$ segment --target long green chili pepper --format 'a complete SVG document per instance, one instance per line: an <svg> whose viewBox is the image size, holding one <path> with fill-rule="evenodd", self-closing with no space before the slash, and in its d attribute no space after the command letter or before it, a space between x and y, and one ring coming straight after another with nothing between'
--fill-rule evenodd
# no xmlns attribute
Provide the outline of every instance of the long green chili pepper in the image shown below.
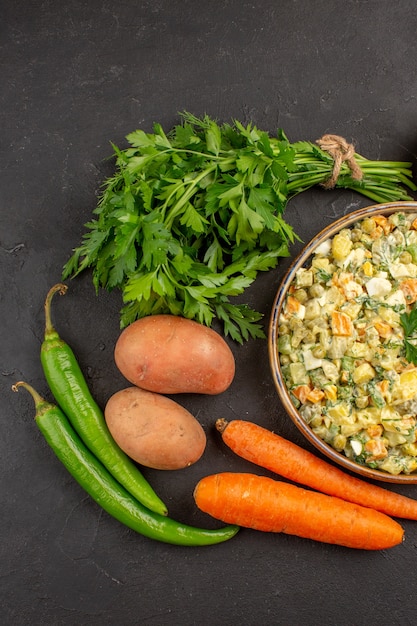
<svg viewBox="0 0 417 626"><path fill-rule="evenodd" d="M17 392L19 387L23 387L32 395L36 410L35 420L44 437L59 459L74 478L101 507L117 520L138 533L152 539L171 544L186 546L196 546L211 545L223 542L233 537L238 532L239 527L230 525L217 529L208 530L185 525L170 518L153 512L134 499L113 477L108 471L83 443L60 408L46 401L27 383L20 381L11 388Z"/></svg>
<svg viewBox="0 0 417 626"><path fill-rule="evenodd" d="M139 469L118 446L110 434L102 411L92 396L86 381L72 349L58 334L51 321L51 302L54 294L58 292L62 295L67 291L66 285L58 284L49 289L45 302L45 334L41 349L41 361L44 373L50 389L57 403L65 414L84 443L118 481L140 502L151 510L162 515L167 515L167 508L154 491Z"/></svg>

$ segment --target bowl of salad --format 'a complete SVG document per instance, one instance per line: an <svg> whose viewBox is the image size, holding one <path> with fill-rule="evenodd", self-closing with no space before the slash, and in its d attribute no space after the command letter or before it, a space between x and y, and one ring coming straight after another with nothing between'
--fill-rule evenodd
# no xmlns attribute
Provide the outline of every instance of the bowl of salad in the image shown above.
<svg viewBox="0 0 417 626"><path fill-rule="evenodd" d="M290 418L311 444L330 459L347 469L369 478L392 483L417 483L417 201L375 205L355 211L336 221L319 233L292 263L277 292L272 309L269 332L269 355L272 374L280 399Z"/></svg>

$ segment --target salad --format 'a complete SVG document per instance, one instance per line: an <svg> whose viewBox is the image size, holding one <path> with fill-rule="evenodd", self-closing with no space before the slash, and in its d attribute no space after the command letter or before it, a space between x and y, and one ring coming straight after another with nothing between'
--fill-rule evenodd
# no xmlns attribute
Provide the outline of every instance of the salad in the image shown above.
<svg viewBox="0 0 417 626"><path fill-rule="evenodd" d="M417 214L397 212L389 216L377 215L364 218L321 243L315 250L308 264L297 271L280 312L278 330L278 348L281 371L292 402L302 417L316 435L354 462L395 475L417 471L417 348L413 336L417 328L417 312L413 309L417 298Z"/></svg>

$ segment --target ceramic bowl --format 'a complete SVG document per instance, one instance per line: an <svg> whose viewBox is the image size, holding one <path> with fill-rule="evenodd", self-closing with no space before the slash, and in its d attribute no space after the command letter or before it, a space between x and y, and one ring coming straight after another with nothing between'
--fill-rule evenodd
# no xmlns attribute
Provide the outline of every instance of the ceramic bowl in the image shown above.
<svg viewBox="0 0 417 626"><path fill-rule="evenodd" d="M334 222L319 233L306 245L291 265L284 278L278 290L273 304L269 328L268 348L271 371L278 395L287 413L297 428L314 447L333 462L361 476L380 481L395 483L412 483L417 484L417 473L409 474L392 475L387 472L360 465L336 450L317 436L302 417L292 402L281 370L278 352L278 329L281 310L287 295L288 290L295 277L296 271L309 263L311 256L319 245L330 237L336 235L341 229L350 227L359 220L377 214L386 216L398 212L417 212L417 203L412 201L373 205L350 213Z"/></svg>

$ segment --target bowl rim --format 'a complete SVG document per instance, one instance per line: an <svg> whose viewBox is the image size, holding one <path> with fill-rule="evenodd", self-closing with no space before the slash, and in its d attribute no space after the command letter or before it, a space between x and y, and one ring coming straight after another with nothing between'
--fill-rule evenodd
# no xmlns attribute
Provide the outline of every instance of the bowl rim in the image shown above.
<svg viewBox="0 0 417 626"><path fill-rule="evenodd" d="M274 299L271 311L268 334L268 348L269 362L273 380L280 399L287 413L297 428L316 449L337 464L354 473L371 479L389 483L404 484L417 484L417 473L409 474L392 475L381 470L376 470L358 464L338 452L323 440L316 436L301 416L293 404L283 378L277 350L278 332L277 328L280 314L286 295L287 290L294 277L296 271L305 265L318 245L344 228L348 228L357 221L372 214L388 215L403 211L409 213L417 210L417 201L399 201L389 203L375 204L353 211L334 221L315 235L303 248L290 265L281 281Z"/></svg>

